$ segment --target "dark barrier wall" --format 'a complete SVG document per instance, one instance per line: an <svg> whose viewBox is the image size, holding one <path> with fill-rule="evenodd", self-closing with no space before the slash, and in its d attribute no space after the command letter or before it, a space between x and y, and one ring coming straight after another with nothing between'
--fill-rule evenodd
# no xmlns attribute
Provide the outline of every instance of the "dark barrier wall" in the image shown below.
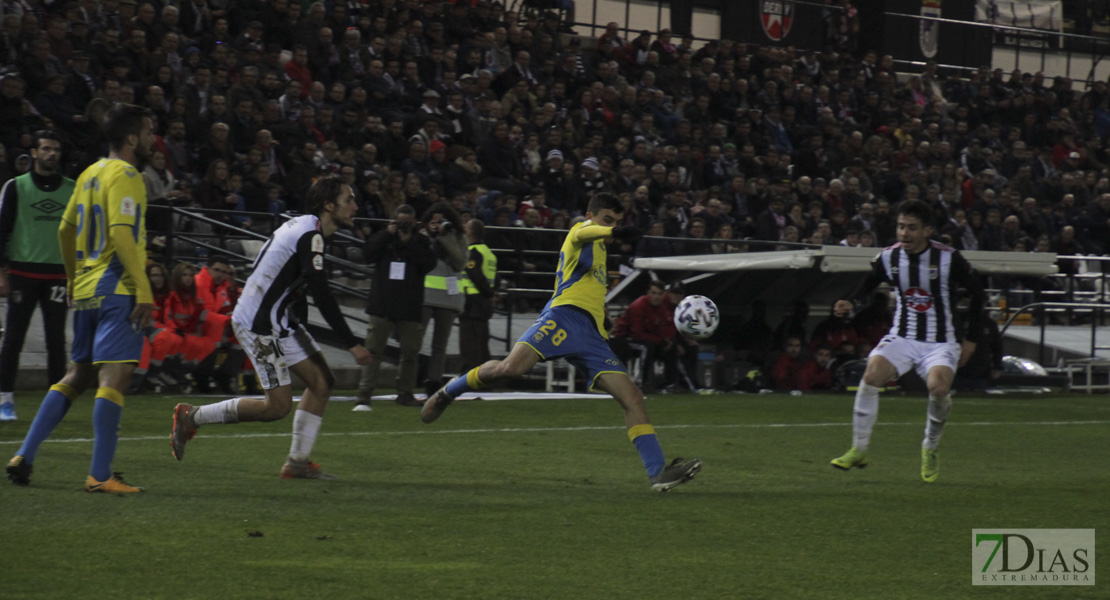
<svg viewBox="0 0 1110 600"><path fill-rule="evenodd" d="M971 67L990 64L992 31L986 27L937 22L894 16L890 14L920 15L973 22L975 3L969 0L886 0L883 23L884 37L883 53L890 54L897 60L918 61L934 60L940 64Z"/></svg>
<svg viewBox="0 0 1110 600"><path fill-rule="evenodd" d="M673 33L679 35L692 34L692 16L694 5L693 0L671 0L670 5L670 15L671 29Z"/></svg>

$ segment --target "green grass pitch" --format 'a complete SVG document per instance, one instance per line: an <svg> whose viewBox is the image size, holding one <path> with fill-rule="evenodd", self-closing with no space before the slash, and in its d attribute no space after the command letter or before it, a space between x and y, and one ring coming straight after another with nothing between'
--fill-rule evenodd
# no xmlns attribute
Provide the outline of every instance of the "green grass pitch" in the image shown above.
<svg viewBox="0 0 1110 600"><path fill-rule="evenodd" d="M922 396L883 395L867 469L841 473L827 463L850 446L851 395L674 395L649 397L648 406L667 457L702 458L705 467L697 479L666 494L651 493L637 454L625 434L619 409L610 399L460 402L431 427L420 424L417 409L378 402L370 413L351 413L349 403L331 404L313 458L342 479L331 482L282 480L277 476L290 442L291 417L276 423L205 427L188 446L184 462L173 460L168 443L174 397L128 397L115 468L148 492L124 497L82 493L91 453L91 401L80 400L38 455L30 488L0 484L0 598L343 599L818 599L1109 598L1106 580L1093 587L971 587L970 529L977 528L1096 528L1097 560L1105 572L1110 518L1110 404L1105 397L1065 396L1010 397L958 396L940 449L941 473L935 485L920 481L920 442L926 414ZM18 394L19 422L0 424L0 459L13 456L39 404L39 394Z"/></svg>

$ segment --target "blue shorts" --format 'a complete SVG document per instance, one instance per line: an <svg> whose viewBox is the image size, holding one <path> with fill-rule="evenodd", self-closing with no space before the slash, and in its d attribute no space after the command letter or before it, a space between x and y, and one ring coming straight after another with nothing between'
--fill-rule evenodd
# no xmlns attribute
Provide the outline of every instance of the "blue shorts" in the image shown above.
<svg viewBox="0 0 1110 600"><path fill-rule="evenodd" d="M143 334L134 329L130 321L130 315L135 305L135 296L110 294L74 301L73 340L71 354L71 361L78 364L90 364L140 362L143 346Z"/></svg>
<svg viewBox="0 0 1110 600"><path fill-rule="evenodd" d="M598 330L591 317L576 309L563 306L546 308L518 341L531 347L539 354L541 361L564 358L577 369L585 373L590 390L594 390L597 378L602 373L627 373L625 366L615 355Z"/></svg>

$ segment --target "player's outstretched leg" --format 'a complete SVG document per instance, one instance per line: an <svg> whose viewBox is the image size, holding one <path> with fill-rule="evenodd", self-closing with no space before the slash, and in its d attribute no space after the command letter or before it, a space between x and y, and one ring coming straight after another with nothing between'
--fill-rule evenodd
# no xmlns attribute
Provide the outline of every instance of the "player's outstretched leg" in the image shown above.
<svg viewBox="0 0 1110 600"><path fill-rule="evenodd" d="M529 371L538 362L540 357L534 349L526 344L518 343L504 360L492 360L472 369L463 376L456 377L426 400L421 411L421 420L428 425L437 420L456 398L466 392L484 389L501 380L518 376Z"/></svg>
<svg viewBox="0 0 1110 600"><path fill-rule="evenodd" d="M680 458L674 459L670 464L666 464L663 451L646 413L642 393L625 372L602 372L596 379L596 387L609 393L622 405L629 438L637 449L645 468L652 491L665 492L694 478L702 467L702 462L697 459L686 461Z"/></svg>

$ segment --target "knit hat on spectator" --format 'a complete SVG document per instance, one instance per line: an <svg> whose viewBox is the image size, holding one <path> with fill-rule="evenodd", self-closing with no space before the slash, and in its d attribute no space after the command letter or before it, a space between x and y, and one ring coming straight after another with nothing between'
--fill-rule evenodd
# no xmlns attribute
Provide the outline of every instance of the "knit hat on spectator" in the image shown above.
<svg viewBox="0 0 1110 600"><path fill-rule="evenodd" d="M446 144L440 140L436 139L430 142L429 149L429 153L433 154L439 150L446 148Z"/></svg>
<svg viewBox="0 0 1110 600"><path fill-rule="evenodd" d="M555 149L550 151L547 155L546 160L550 160L554 158L558 158L559 160L563 160L563 153L559 150Z"/></svg>
<svg viewBox="0 0 1110 600"><path fill-rule="evenodd" d="M589 157L582 162L581 165L584 168L588 168L594 170L599 170L599 163L597 159L593 157Z"/></svg>

